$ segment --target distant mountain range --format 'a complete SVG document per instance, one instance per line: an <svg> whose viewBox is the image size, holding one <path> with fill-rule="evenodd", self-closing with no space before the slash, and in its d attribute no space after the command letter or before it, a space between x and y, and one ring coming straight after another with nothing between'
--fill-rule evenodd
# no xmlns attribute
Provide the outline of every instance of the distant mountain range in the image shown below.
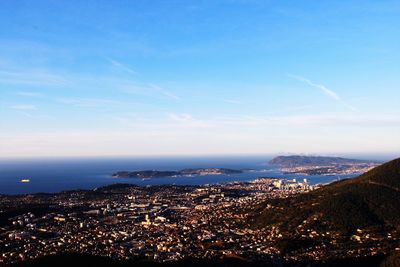
<svg viewBox="0 0 400 267"><path fill-rule="evenodd" d="M400 230L400 159L396 159L373 169L357 178L336 182L309 193L286 199L270 200L260 206L259 213L256 213L253 224L257 227L263 227L267 225L275 225L283 229L294 229L305 222L309 222L313 228L325 231L337 231L343 233L353 233L358 229L368 228L378 232L384 229L395 229ZM279 157L273 160L275 164L279 163L283 164L290 163L296 164L300 162L311 164L329 162L347 162L348 160L339 158L309 157L296 156L294 157Z"/></svg>
<svg viewBox="0 0 400 267"><path fill-rule="evenodd" d="M313 166L341 165L352 164L359 164L366 163L364 164L378 163L374 161L353 159L350 159L338 157L309 156L292 155L290 156L280 156L276 157L269 162L269 164L274 165L285 167L308 166L312 165Z"/></svg>

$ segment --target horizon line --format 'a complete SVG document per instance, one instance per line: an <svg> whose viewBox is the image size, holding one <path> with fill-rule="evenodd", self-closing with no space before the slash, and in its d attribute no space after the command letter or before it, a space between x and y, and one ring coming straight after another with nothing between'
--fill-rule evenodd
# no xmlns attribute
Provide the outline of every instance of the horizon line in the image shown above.
<svg viewBox="0 0 400 267"><path fill-rule="evenodd" d="M208 158L231 157L266 157L289 156L309 156L332 157L339 157L364 156L373 157L376 155L377 157L394 158L400 158L400 153L392 151L394 152L340 152L342 153L332 152L308 153L283 152L259 153L248 153L210 154L168 154L140 155L141 154L133 155L135 154L129 155L55 155L33 156L0 156L0 161L17 160L48 160L55 159L53 160L72 159L125 159L134 158L138 159L143 158L149 159L154 158L188 158L186 157L195 158Z"/></svg>

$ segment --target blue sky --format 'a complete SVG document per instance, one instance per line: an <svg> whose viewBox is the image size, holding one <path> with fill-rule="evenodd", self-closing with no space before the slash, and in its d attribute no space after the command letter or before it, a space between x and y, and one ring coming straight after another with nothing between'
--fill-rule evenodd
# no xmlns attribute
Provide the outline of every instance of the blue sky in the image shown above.
<svg viewBox="0 0 400 267"><path fill-rule="evenodd" d="M396 1L262 1L253 0L175 1L0 1L0 157L123 155L188 155L300 153L329 154L357 153L397 153L400 149L400 48L400 3Z"/></svg>

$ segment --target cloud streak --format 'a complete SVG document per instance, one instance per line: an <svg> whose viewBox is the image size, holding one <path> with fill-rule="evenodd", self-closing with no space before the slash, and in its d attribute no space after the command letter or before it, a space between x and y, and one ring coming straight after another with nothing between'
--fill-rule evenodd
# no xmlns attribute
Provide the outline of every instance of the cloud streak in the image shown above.
<svg viewBox="0 0 400 267"><path fill-rule="evenodd" d="M181 98L174 94L170 92L159 86L152 84L150 84L151 89L152 88L157 92L163 95L168 98L175 100L181 100Z"/></svg>
<svg viewBox="0 0 400 267"><path fill-rule="evenodd" d="M311 86L320 90L327 96L335 100L341 100L337 93L332 90L329 89L323 85L319 84L317 84L304 77L290 74L287 75L292 78L305 83Z"/></svg>
<svg viewBox="0 0 400 267"><path fill-rule="evenodd" d="M54 74L46 71L26 70L22 71L16 71L0 70L0 84L11 84L37 86L62 86L68 84L65 78L59 75Z"/></svg>
<svg viewBox="0 0 400 267"><path fill-rule="evenodd" d="M106 99L90 98L57 98L56 101L63 104L70 105L78 107L86 107L90 108L103 107L108 106L114 104L118 104L118 102L113 100Z"/></svg>
<svg viewBox="0 0 400 267"><path fill-rule="evenodd" d="M132 117L131 126L121 129L107 125L104 130L92 129L82 131L67 129L55 131L44 130L31 132L17 131L9 133L0 130L0 145L2 152L1 156L14 157L68 155L74 156L79 155L111 155L115 156L128 155L178 155L199 154L207 155L214 154L278 153L282 151L291 151L295 153L320 153L369 152L377 150L391 152L398 150L399 146L395 141L399 134L399 116L395 114L383 116L362 116L357 113L351 115L345 114L325 114L310 116L247 117L213 118L194 118L188 113L170 113L169 116L160 121L141 119ZM391 127L386 131L360 131L359 126L370 128L371 122L375 125ZM346 126L346 131L339 131L334 135L325 134L332 129L320 126L337 127ZM385 140L378 143L369 141L375 139ZM291 129L297 130L295 136ZM286 128L293 125L295 128Z"/></svg>
<svg viewBox="0 0 400 267"><path fill-rule="evenodd" d="M130 74L132 74L134 75L138 73L132 69L124 64L111 58L105 57L107 61L109 61L113 66L118 68Z"/></svg>
<svg viewBox="0 0 400 267"><path fill-rule="evenodd" d="M196 119L194 118L189 114L185 113L179 114L173 113L169 113L168 116L171 121L178 123L185 126L197 128L206 128L211 126L210 124L205 121Z"/></svg>
<svg viewBox="0 0 400 267"><path fill-rule="evenodd" d="M180 100L180 97L172 93L157 85L153 84L149 84L145 86L140 86L142 90L143 90L151 92L155 92L164 96L170 99L176 100ZM114 59L107 57L105 57L107 61L109 61L113 66L122 70L123 71L134 75L138 73L126 65Z"/></svg>
<svg viewBox="0 0 400 267"><path fill-rule="evenodd" d="M35 105L27 104L19 104L17 105L13 105L10 107L11 109L20 110L37 110L37 107Z"/></svg>
<svg viewBox="0 0 400 267"><path fill-rule="evenodd" d="M236 104L237 105L242 104L242 102L238 100L232 99L224 99L223 101L230 104Z"/></svg>
<svg viewBox="0 0 400 267"><path fill-rule="evenodd" d="M319 90L328 97L338 102L339 102L347 108L353 111L356 111L357 109L351 105L342 100L342 98L334 91L321 84L318 84L304 77L298 75L288 74L288 77L297 80L306 84L310 86Z"/></svg>
<svg viewBox="0 0 400 267"><path fill-rule="evenodd" d="M22 92L17 92L16 95L26 97L40 97L44 95L41 93L36 92L20 91Z"/></svg>
<svg viewBox="0 0 400 267"><path fill-rule="evenodd" d="M181 98L173 93L157 85L151 84L143 85L139 85L131 84L122 89L122 92L130 94L135 94L150 97L160 97L167 98L172 100L177 101L181 100Z"/></svg>

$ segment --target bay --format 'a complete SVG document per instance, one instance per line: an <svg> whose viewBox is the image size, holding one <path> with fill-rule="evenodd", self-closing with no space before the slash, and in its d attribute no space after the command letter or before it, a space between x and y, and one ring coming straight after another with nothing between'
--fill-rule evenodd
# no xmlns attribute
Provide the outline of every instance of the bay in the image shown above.
<svg viewBox="0 0 400 267"><path fill-rule="evenodd" d="M83 158L30 159L6 160L0 160L0 194L10 194L53 193L67 190L90 189L116 183L129 183L143 186L150 185L194 185L213 184L237 181L250 181L260 177L268 177L294 179L302 179L307 178L311 184L326 183L339 179L351 177L351 175L337 177L329 176L283 175L276 167L266 164L273 156L266 155L264 156L229 156L207 157L145 157L141 158L135 157ZM112 177L113 172L124 170L130 171L141 170L179 170L186 168L216 168L249 169L241 174L225 175L210 175L170 177L163 177L146 179L118 178ZM21 179L29 179L30 183L21 183Z"/></svg>

